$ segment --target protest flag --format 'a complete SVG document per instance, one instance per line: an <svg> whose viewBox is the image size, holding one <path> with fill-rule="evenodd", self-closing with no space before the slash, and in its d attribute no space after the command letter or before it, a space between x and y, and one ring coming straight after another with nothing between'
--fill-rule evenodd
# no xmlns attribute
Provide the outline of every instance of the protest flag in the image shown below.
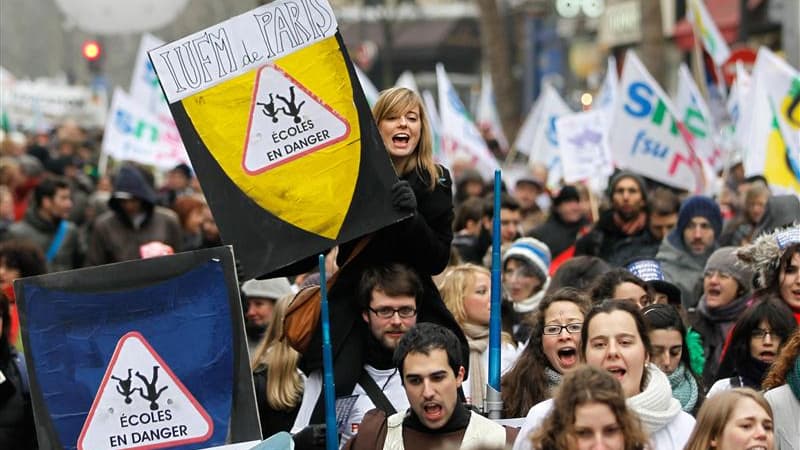
<svg viewBox="0 0 800 450"><path fill-rule="evenodd" d="M502 150L507 151L509 146L508 141L503 130L496 104L491 77L488 72L484 72L482 76L481 88L477 112L477 121L480 128L487 129L496 140Z"/></svg>
<svg viewBox="0 0 800 450"><path fill-rule="evenodd" d="M540 95L531 107L520 128L518 131L510 152L506 159L506 165L512 163L517 152L529 157L533 147L533 143L537 129L541 112L543 100L543 96Z"/></svg>
<svg viewBox="0 0 800 450"><path fill-rule="evenodd" d="M706 52L708 52L717 67L721 67L727 60L730 56L730 50L728 46L705 6L703 0L689 0L687 11L687 17L694 31L701 41Z"/></svg>
<svg viewBox="0 0 800 450"><path fill-rule="evenodd" d="M548 168L548 177L547 184L551 186L557 185L563 175L561 163L561 159L555 125L557 119L561 116L573 113L572 109L565 102L553 86L546 84L540 97L541 109L533 139L529 163L540 162Z"/></svg>
<svg viewBox="0 0 800 450"><path fill-rule="evenodd" d="M148 56L148 51L166 44L164 41L149 33L144 33L142 36L135 61L129 92L132 97L149 111L167 122L171 122L174 128L174 122L169 111L168 104L161 89L152 65Z"/></svg>
<svg viewBox="0 0 800 450"><path fill-rule="evenodd" d="M617 66L616 59L613 55L608 57L607 62L607 70L606 75L593 104L593 109L601 109L608 112L608 118L607 125L610 125L611 120L610 120L615 102L618 96L618 88L619 80L617 72Z"/></svg>
<svg viewBox="0 0 800 450"><path fill-rule="evenodd" d="M441 120L435 100L432 94L429 90L424 90L422 93L422 97L428 117L431 130L431 134L433 143L433 155L436 162L447 167L451 166L450 162L447 158L443 151L443 148L441 132Z"/></svg>
<svg viewBox="0 0 800 450"><path fill-rule="evenodd" d="M752 75L750 88L745 103L748 107L742 109L742 120L746 128L740 134L738 128L736 136L744 153L743 162L746 175L763 174L771 186L787 191L800 192L800 113L797 108L800 101L800 76L798 72L763 46L759 51Z"/></svg>
<svg viewBox="0 0 800 450"><path fill-rule="evenodd" d="M454 161L459 157L467 157L472 163L474 168L487 180L492 178L495 169L499 168L499 164L488 148L480 132L461 101L443 66L440 62L436 67L437 80L439 99L439 110L441 122L441 129L444 152L450 161Z"/></svg>
<svg viewBox="0 0 800 450"><path fill-rule="evenodd" d="M395 87L404 87L417 93L421 93L420 92L416 79L411 71L406 70L402 72L398 78L395 83Z"/></svg>
<svg viewBox="0 0 800 450"><path fill-rule="evenodd" d="M234 442L261 440L233 255L230 246L24 278L14 282L19 309L32 400L40 448L88 450L98 448L203 448Z"/></svg>
<svg viewBox="0 0 800 450"><path fill-rule="evenodd" d="M717 145L714 138L716 127L708 107L692 77L687 66L683 63L679 66L678 77L678 86L675 101L679 116L694 139L695 149L699 157L704 158L707 163L716 171L723 169L725 159Z"/></svg>
<svg viewBox="0 0 800 450"><path fill-rule="evenodd" d="M392 207L390 189L397 179L338 29L333 11L326 1L278 0L148 52L225 243L231 244L241 262L245 279L266 274L403 219Z"/></svg>
<svg viewBox="0 0 800 450"><path fill-rule="evenodd" d="M707 168L696 154L691 145L692 136L680 120L675 108L668 97L649 73L633 51L628 50L619 87L620 98L614 109L613 124L610 130L609 140L614 161L617 166L635 171L640 174L674 187L696 193L704 193L710 183L707 182Z"/></svg>
<svg viewBox="0 0 800 450"><path fill-rule="evenodd" d="M379 96L379 92L375 86L369 78L359 67L354 65L354 69L356 73L358 79L370 108L376 103Z"/></svg>

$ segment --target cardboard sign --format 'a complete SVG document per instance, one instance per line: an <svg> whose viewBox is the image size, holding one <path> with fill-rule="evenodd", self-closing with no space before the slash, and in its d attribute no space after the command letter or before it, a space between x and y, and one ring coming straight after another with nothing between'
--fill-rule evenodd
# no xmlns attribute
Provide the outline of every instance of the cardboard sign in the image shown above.
<svg viewBox="0 0 800 450"><path fill-rule="evenodd" d="M646 69L633 51L628 51L622 76L620 82L620 98L615 107L613 123L609 138L614 160L619 167L626 168L671 186L697 193L704 193L707 185L702 161L697 156L687 140L691 138L670 100Z"/></svg>
<svg viewBox="0 0 800 450"><path fill-rule="evenodd" d="M600 178L607 178L613 171L613 166L607 140L605 116L601 110L592 111L566 115L559 117L555 123L560 149L565 181L571 183Z"/></svg>
<svg viewBox="0 0 800 450"><path fill-rule="evenodd" d="M143 336L135 331L130 331L119 340L78 441L78 450L88 450L98 448L110 448L129 449L162 447L168 445L186 444L205 441L214 431L213 423L208 414Z"/></svg>
<svg viewBox="0 0 800 450"><path fill-rule="evenodd" d="M149 53L175 119L224 240L234 246L245 279L263 275L403 219L391 207L390 188L397 180L352 64L346 52L330 5L320 0L278 0L153 50Z"/></svg>
<svg viewBox="0 0 800 450"><path fill-rule="evenodd" d="M112 449L193 447L201 448L261 439L233 257L229 246L19 279L15 283L39 442L47 448Z"/></svg>

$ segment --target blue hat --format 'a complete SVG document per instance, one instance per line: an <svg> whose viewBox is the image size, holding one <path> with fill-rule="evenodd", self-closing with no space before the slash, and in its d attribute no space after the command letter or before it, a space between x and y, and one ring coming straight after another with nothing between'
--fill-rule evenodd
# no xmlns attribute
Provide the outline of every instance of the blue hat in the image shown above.
<svg viewBox="0 0 800 450"><path fill-rule="evenodd" d="M659 261L654 259L639 259L626 264L626 269L631 273L648 284L657 292L667 295L669 304L681 305L681 292L679 288L665 279L661 265Z"/></svg>
<svg viewBox="0 0 800 450"><path fill-rule="evenodd" d="M722 217L720 209L716 202L709 197L696 195L686 199L681 206L675 231L679 236L683 236L683 232L688 225L691 219L699 216L707 219L711 225L715 234L715 238L719 238L722 230Z"/></svg>

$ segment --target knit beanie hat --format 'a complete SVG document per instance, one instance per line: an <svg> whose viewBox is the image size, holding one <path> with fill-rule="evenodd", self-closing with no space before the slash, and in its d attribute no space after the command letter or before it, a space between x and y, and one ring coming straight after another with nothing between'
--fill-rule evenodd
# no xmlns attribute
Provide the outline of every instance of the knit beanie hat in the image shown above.
<svg viewBox="0 0 800 450"><path fill-rule="evenodd" d="M552 206L556 207L562 203L569 201L580 201L579 193L575 187L570 185L566 185L560 189L557 195L554 196L552 200Z"/></svg>
<svg viewBox="0 0 800 450"><path fill-rule="evenodd" d="M685 229L688 225L691 219L699 216L707 219L711 225L715 233L715 238L719 238L722 230L722 217L720 209L714 200L708 197L699 195L690 197L684 201L680 208L677 225L675 230L678 235L682 237Z"/></svg>
<svg viewBox="0 0 800 450"><path fill-rule="evenodd" d="M729 246L718 248L709 258L705 267L705 271L712 271L714 270L729 274L738 282L745 292L749 292L752 288L753 274L752 270L747 266L741 263L738 258L736 252L739 247Z"/></svg>
<svg viewBox="0 0 800 450"><path fill-rule="evenodd" d="M551 261L551 254L547 245L534 238L527 237L518 239L512 243L511 247L505 252L502 258L502 263L504 267L509 258L515 258L523 261L533 268L536 272L537 277L544 282L548 277L549 269Z"/></svg>
<svg viewBox="0 0 800 450"><path fill-rule="evenodd" d="M622 170L613 175L610 180L608 187L608 193L609 200L612 196L617 183L622 180L626 178L633 179L637 183L642 194L642 197L645 202L647 201L647 185L644 179L639 175L633 172L625 170Z"/></svg>
<svg viewBox="0 0 800 450"><path fill-rule="evenodd" d="M246 281L242 286L241 290L247 297L254 298L278 299L292 292L291 286L287 278L283 277L278 278L259 280L254 279Z"/></svg>

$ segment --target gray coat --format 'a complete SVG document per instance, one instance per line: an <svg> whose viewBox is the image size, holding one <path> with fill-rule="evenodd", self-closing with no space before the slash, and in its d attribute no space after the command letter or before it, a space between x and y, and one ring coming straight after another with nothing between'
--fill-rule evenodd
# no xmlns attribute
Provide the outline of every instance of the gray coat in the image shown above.
<svg viewBox="0 0 800 450"><path fill-rule="evenodd" d="M702 292L703 282L703 274L707 257L703 258L693 256L681 246L680 248L673 243L674 239L672 235L663 240L657 254L656 258L661 264L666 281L675 284L681 291L683 307L687 309L695 308ZM711 255L710 251L707 256Z"/></svg>
<svg viewBox="0 0 800 450"><path fill-rule="evenodd" d="M25 217L19 222L12 224L5 239L26 239L37 245L46 254L56 234L59 224L45 220L39 215L35 207L30 206ZM81 266L82 256L79 244L78 229L73 223L68 221L66 232L60 246L53 259L48 265L48 272L54 272L73 269Z"/></svg>
<svg viewBox="0 0 800 450"><path fill-rule="evenodd" d="M774 424L774 441L776 450L800 450L800 401L795 396L787 383L768 392L764 395L773 410Z"/></svg>

